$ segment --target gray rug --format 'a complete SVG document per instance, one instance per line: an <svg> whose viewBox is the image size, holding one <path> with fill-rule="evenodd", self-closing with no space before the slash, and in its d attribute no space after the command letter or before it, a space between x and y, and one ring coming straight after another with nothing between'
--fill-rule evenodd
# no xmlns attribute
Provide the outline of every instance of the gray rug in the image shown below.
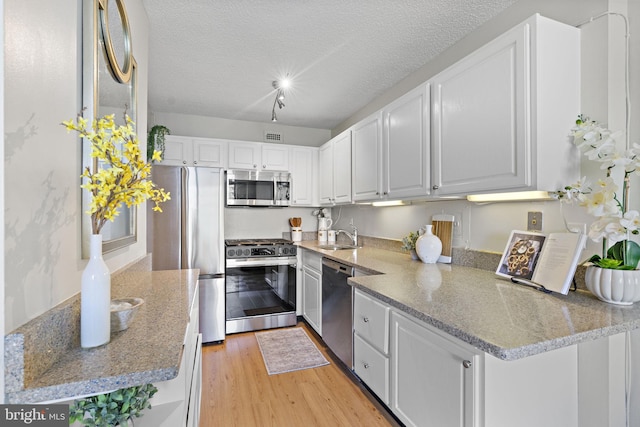
<svg viewBox="0 0 640 427"><path fill-rule="evenodd" d="M317 367L330 364L317 348L302 328L297 327L293 328L279 329L255 333L263 358L268 374L272 375Z"/></svg>

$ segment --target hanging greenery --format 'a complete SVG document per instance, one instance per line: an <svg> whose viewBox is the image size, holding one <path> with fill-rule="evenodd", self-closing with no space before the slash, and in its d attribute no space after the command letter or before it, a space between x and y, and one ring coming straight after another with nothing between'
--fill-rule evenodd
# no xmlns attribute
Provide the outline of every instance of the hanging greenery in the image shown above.
<svg viewBox="0 0 640 427"><path fill-rule="evenodd" d="M162 125L154 125L149 132L147 142L147 155L148 161L152 161L151 157L155 151L159 151L161 154L161 159L164 159L165 143L165 136L171 133L170 129Z"/></svg>

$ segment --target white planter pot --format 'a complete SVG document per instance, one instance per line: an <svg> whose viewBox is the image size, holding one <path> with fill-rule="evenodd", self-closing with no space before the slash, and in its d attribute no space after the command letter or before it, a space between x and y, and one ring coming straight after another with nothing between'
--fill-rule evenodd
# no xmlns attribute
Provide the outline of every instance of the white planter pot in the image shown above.
<svg viewBox="0 0 640 427"><path fill-rule="evenodd" d="M598 299L612 304L625 305L629 305L640 300L640 270L623 270L607 269L594 266L588 266L585 275L585 282L587 289L593 293Z"/></svg>
<svg viewBox="0 0 640 427"><path fill-rule="evenodd" d="M102 234L90 235L90 259L82 274L81 281L81 347L86 348L96 347L108 343L110 339L110 288L110 272L102 256Z"/></svg>

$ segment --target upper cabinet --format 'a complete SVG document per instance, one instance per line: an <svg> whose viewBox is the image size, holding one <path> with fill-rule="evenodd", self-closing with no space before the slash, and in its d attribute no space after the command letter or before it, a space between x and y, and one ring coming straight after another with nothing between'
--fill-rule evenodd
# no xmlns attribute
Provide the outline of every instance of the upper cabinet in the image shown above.
<svg viewBox="0 0 640 427"><path fill-rule="evenodd" d="M351 202L351 131L347 130L332 139L319 148L319 199L321 205L331 205Z"/></svg>
<svg viewBox="0 0 640 427"><path fill-rule="evenodd" d="M317 180L318 158L318 148L314 147L291 146L290 151L290 170L292 178L291 201L291 206L314 206L318 204L317 199Z"/></svg>
<svg viewBox="0 0 640 427"><path fill-rule="evenodd" d="M251 142L230 141L229 144L229 151L228 168L233 169L271 170L278 171L288 171L289 167L289 147L280 145Z"/></svg>
<svg viewBox="0 0 640 427"><path fill-rule="evenodd" d="M387 106L382 110L383 122L383 148L384 170L383 193L385 197L394 200L427 196L430 192L430 132L429 99L430 84L426 83L409 92Z"/></svg>
<svg viewBox="0 0 640 427"><path fill-rule="evenodd" d="M205 138L200 138L168 135L165 139L164 159L160 164L171 166L201 166L225 168L227 141Z"/></svg>
<svg viewBox="0 0 640 427"><path fill-rule="evenodd" d="M353 201L373 200L381 198L382 176L382 117L379 112L360 122L352 127L352 181Z"/></svg>
<svg viewBox="0 0 640 427"><path fill-rule="evenodd" d="M433 78L432 120L433 132L432 148L433 152L432 171L434 195L463 195L484 192L498 192L540 190L555 190L578 178L579 170L578 154L568 141L569 130L580 110L580 32L577 28L535 15L468 56Z"/></svg>
<svg viewBox="0 0 640 427"><path fill-rule="evenodd" d="M430 189L430 168L429 164L430 148L429 84L423 84L352 127L353 158L352 163L353 201L372 201L391 198L395 200L428 196Z"/></svg>

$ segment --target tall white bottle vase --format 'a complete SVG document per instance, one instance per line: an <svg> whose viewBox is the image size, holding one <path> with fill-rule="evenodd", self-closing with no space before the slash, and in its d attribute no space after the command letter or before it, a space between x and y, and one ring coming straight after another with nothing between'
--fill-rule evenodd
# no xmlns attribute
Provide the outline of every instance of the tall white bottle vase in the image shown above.
<svg viewBox="0 0 640 427"><path fill-rule="evenodd" d="M415 245L418 256L423 263L431 264L436 263L442 252L442 242L432 231L432 225L425 225L425 233L418 238Z"/></svg>
<svg viewBox="0 0 640 427"><path fill-rule="evenodd" d="M96 347L110 342L110 293L111 287L109 270L102 256L102 234L92 234L90 238L90 258L82 274L81 281L81 347L86 348Z"/></svg>

